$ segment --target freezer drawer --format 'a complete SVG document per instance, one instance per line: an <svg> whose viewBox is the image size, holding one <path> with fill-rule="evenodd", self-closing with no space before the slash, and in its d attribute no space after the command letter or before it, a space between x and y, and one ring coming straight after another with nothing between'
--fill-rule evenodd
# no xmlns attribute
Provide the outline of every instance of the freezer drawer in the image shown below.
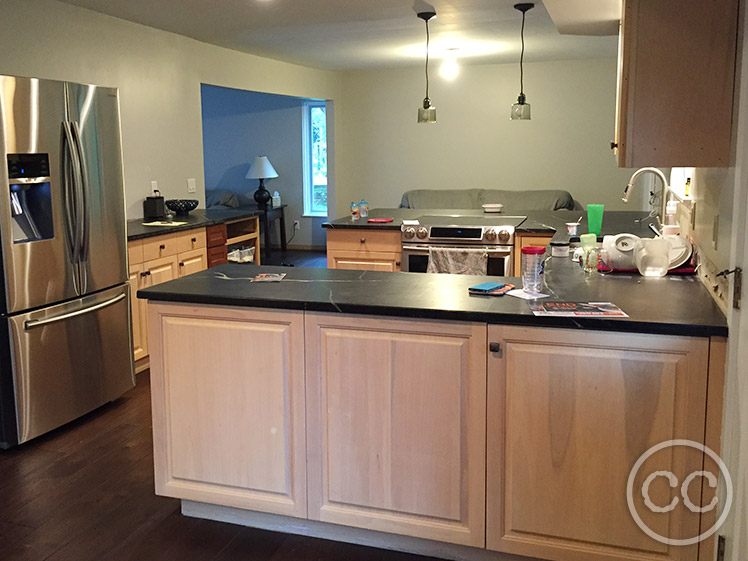
<svg viewBox="0 0 748 561"><path fill-rule="evenodd" d="M134 385L134 380L129 321L129 290L127 285L121 285L106 291L54 306L8 318L9 324L10 346L19 444L60 426L118 397Z"/></svg>

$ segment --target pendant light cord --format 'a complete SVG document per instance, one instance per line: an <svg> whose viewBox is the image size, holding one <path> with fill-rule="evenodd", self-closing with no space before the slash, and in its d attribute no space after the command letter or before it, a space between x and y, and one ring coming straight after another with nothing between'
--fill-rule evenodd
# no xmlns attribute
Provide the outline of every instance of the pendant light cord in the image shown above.
<svg viewBox="0 0 748 561"><path fill-rule="evenodd" d="M430 38L428 20L429 19L425 20L427 40L426 45L426 59L425 66L426 88L426 98L429 98L429 79L428 72L429 52L429 48Z"/></svg>
<svg viewBox="0 0 748 561"><path fill-rule="evenodd" d="M525 47L524 36L524 32L526 12L524 10L522 13L521 38L521 46L520 69L520 95L524 95L523 92L523 62Z"/></svg>

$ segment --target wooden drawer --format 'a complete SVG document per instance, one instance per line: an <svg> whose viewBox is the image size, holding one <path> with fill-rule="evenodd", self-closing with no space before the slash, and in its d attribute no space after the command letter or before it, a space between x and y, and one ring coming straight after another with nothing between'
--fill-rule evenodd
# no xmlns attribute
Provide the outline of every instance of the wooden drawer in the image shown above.
<svg viewBox="0 0 748 561"><path fill-rule="evenodd" d="M225 245L217 247L209 247L207 250L207 259L208 261L207 266L210 268L219 265L228 263L227 256L227 249Z"/></svg>
<svg viewBox="0 0 748 561"><path fill-rule="evenodd" d="M177 234L169 234L143 239L143 257L144 261L148 261L165 257L177 254Z"/></svg>
<svg viewBox="0 0 748 561"><path fill-rule="evenodd" d="M200 228L179 233L176 234L177 238L177 252L181 254L182 253L198 249L205 248L207 245L206 232L204 228Z"/></svg>
<svg viewBox="0 0 748 561"><path fill-rule="evenodd" d="M401 252L401 232L398 230L376 231L361 229L344 229L338 230L328 229L327 234L327 247L331 249L351 251L368 251Z"/></svg>
<svg viewBox="0 0 748 561"><path fill-rule="evenodd" d="M225 246L227 239L227 232L225 224L218 224L220 225L208 226L206 229L206 243L209 248L221 246Z"/></svg>
<svg viewBox="0 0 748 561"><path fill-rule="evenodd" d="M135 265L143 263L143 240L137 240L135 241L128 242L128 261L129 265Z"/></svg>

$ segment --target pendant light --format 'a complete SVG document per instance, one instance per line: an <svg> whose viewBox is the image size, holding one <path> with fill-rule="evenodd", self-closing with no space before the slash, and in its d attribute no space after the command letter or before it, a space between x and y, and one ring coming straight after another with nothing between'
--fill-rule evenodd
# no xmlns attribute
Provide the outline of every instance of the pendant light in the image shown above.
<svg viewBox="0 0 748 561"><path fill-rule="evenodd" d="M418 123L436 123L436 111L435 107L431 105L431 101L429 97L429 78L428 73L429 51L429 45L430 39L428 22L431 19L436 17L436 11L422 11L417 13L418 17L424 20L426 28L426 59L425 66L426 88L426 95L424 99L422 108L418 108Z"/></svg>
<svg viewBox="0 0 748 561"><path fill-rule="evenodd" d="M524 31L526 12L534 7L534 3L519 3L514 5L514 8L522 13L521 40L520 73L520 92L516 103L511 106L510 120L531 120L531 108L530 104L526 103L526 97L523 91L523 62L525 46L524 41Z"/></svg>

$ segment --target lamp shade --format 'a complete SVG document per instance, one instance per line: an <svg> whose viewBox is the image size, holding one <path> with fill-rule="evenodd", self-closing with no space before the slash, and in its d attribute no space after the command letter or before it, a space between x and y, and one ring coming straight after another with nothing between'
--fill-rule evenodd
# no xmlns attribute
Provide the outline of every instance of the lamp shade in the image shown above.
<svg viewBox="0 0 748 561"><path fill-rule="evenodd" d="M248 179L265 179L278 177L278 174L266 156L257 156L251 164L245 177Z"/></svg>

